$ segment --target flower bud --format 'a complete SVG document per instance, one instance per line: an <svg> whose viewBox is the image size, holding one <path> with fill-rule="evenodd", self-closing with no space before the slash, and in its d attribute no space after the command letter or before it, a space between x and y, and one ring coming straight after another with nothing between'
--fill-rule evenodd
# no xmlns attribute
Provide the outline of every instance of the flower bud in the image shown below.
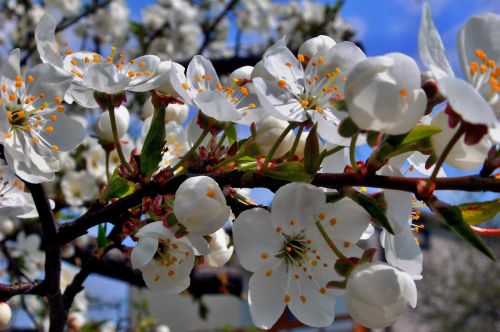
<svg viewBox="0 0 500 332"><path fill-rule="evenodd" d="M9 305L5 302L0 302L0 329L2 329L2 330L7 327L11 319L12 315L11 309Z"/></svg>
<svg viewBox="0 0 500 332"><path fill-rule="evenodd" d="M257 134L254 140L258 147L260 155L267 155L270 151L272 147L279 137L283 132L288 125L288 122L270 116L263 119L257 123ZM291 149L293 144L294 138L293 132L290 132L281 143L276 151L272 157L273 158L281 157Z"/></svg>
<svg viewBox="0 0 500 332"><path fill-rule="evenodd" d="M102 112L97 120L96 126L96 130L100 138L101 139L107 142L114 142L110 118L109 112ZM119 138L123 137L128 130L130 121L130 117L128 109L123 106L119 106L121 107L115 108L115 117L118 135L118 139Z"/></svg>
<svg viewBox="0 0 500 332"><path fill-rule="evenodd" d="M395 268L387 264L379 262L372 263L364 263L356 267L349 276L347 282L346 293L348 310L354 320L365 327L372 328L383 328L389 326L395 322L398 317L406 310L408 303L414 308L417 303L417 290L414 282L410 275Z"/></svg>
<svg viewBox="0 0 500 332"><path fill-rule="evenodd" d="M325 35L320 35L310 39L304 42L300 47L298 52L299 56L299 60L304 62L306 65L309 61L309 60L319 53L324 53L336 44L334 40L330 37ZM301 60L303 56L304 60Z"/></svg>
<svg viewBox="0 0 500 332"><path fill-rule="evenodd" d="M226 204L225 198L217 182L211 178L206 176L198 176L189 178L181 184L176 192L173 209L175 215L180 223L185 226L188 232L192 234L204 236L215 232L222 227L229 217L230 209Z"/></svg>
<svg viewBox="0 0 500 332"><path fill-rule="evenodd" d="M187 118L189 111L189 107L185 104L171 103L166 107L165 112L165 123L174 121L181 126ZM154 111L154 107L151 101L151 97L146 100L143 106L143 110L141 114L142 119L145 119L153 115Z"/></svg>
<svg viewBox="0 0 500 332"><path fill-rule="evenodd" d="M413 129L425 112L427 99L425 93L421 88L421 76L417 63L411 58L401 53L391 53L384 56L367 58L356 65L348 76L345 93L345 99L350 117L360 129L378 131L386 134L397 135L406 133Z"/></svg>

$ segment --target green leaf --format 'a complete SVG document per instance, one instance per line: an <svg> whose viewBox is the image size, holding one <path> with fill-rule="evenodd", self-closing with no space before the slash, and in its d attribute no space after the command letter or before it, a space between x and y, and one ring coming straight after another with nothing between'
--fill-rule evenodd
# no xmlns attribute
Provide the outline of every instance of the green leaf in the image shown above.
<svg viewBox="0 0 500 332"><path fill-rule="evenodd" d="M457 206L461 211L464 221L470 225L475 225L493 219L500 210L500 199L490 201L482 202L466 203Z"/></svg>
<svg viewBox="0 0 500 332"><path fill-rule="evenodd" d="M338 192L327 192L326 194L325 192L326 198L326 202L329 203L334 203L344 198L344 195Z"/></svg>
<svg viewBox="0 0 500 332"><path fill-rule="evenodd" d="M234 124L229 124L224 130L224 131L229 142L229 145L231 145L235 142L237 141L237 133Z"/></svg>
<svg viewBox="0 0 500 332"><path fill-rule="evenodd" d="M99 224L98 227L97 242L97 246L98 248L102 248L105 247L108 241L106 237L107 225L106 223L102 224Z"/></svg>
<svg viewBox="0 0 500 332"><path fill-rule="evenodd" d="M282 163L277 165L273 167L264 169L263 174L272 178L276 179L289 181L296 182L307 182L313 177L306 172L303 164L297 161L292 161L290 162Z"/></svg>
<svg viewBox="0 0 500 332"><path fill-rule="evenodd" d="M464 219L460 208L456 206L452 206L435 199L427 202L427 204L434 213L435 215L439 217L441 221L460 237L472 245L481 252L494 261L495 257L487 245L482 240L477 233L473 231Z"/></svg>
<svg viewBox="0 0 500 332"><path fill-rule="evenodd" d="M394 234L393 230L382 207L378 203L375 199L365 195L355 190L351 192L347 193L348 197L355 201L358 204L372 217L372 221L379 226L382 227L390 233Z"/></svg>
<svg viewBox="0 0 500 332"><path fill-rule="evenodd" d="M401 145L404 145L419 141L426 138L430 137L442 131L441 130L440 128L436 126L426 125L418 125L409 132L401 143Z"/></svg>
<svg viewBox="0 0 500 332"><path fill-rule="evenodd" d="M150 128L144 142L144 145L141 152L140 166L141 174L146 175L153 173L157 168L162 159L162 153L165 143L165 125L164 121L165 115L165 107L161 104L159 107L155 107L153 116Z"/></svg>
<svg viewBox="0 0 500 332"><path fill-rule="evenodd" d="M134 192L135 188L134 183L123 178L119 176L117 171L115 171L110 181L107 194L108 199L115 198L121 198L126 196Z"/></svg>
<svg viewBox="0 0 500 332"><path fill-rule="evenodd" d="M305 169L308 174L314 175L320 167L322 158L320 156L320 148L319 141L317 133L317 125L315 124L312 129L309 133L307 137L304 149L304 165Z"/></svg>

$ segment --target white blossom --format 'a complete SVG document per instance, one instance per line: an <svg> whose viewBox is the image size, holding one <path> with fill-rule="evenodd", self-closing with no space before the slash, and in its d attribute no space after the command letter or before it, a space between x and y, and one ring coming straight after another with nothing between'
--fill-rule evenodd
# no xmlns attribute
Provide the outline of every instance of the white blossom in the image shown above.
<svg viewBox="0 0 500 332"><path fill-rule="evenodd" d="M415 284L412 278L407 274L396 269L389 265L384 263L377 262L375 263L364 263L356 267L349 276L347 283L346 294L348 311L356 322L368 328L383 328L393 324L398 317L406 310L408 304L415 308L417 301L417 292Z"/></svg>

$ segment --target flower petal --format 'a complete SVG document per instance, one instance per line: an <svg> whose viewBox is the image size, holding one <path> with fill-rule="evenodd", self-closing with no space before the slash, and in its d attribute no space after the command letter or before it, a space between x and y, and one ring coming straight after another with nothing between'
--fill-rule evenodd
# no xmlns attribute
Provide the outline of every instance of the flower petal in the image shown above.
<svg viewBox="0 0 500 332"><path fill-rule="evenodd" d="M454 73L447 59L444 47L438 31L435 26L432 17L430 6L428 3L424 3L419 33L419 51L420 57L425 66L438 78L445 76L455 77Z"/></svg>
<svg viewBox="0 0 500 332"><path fill-rule="evenodd" d="M154 256L158 248L158 243L159 243L157 238L149 237L141 237L138 242L136 246L132 249L131 258L132 267L135 269L139 269L146 265Z"/></svg>
<svg viewBox="0 0 500 332"><path fill-rule="evenodd" d="M448 102L454 111L461 116L463 120L472 124L483 124L489 127L495 127L497 120L495 114L491 106L478 92L475 88L464 80L452 77L444 77L438 80L438 87L440 91L448 100Z"/></svg>
<svg viewBox="0 0 500 332"><path fill-rule="evenodd" d="M61 54L60 56L58 45L55 39L55 32L57 24L50 14L45 13L41 18L37 25L35 32L35 37L37 49L41 59L44 63L48 63L53 65L57 67L63 67L63 60Z"/></svg>
<svg viewBox="0 0 500 332"><path fill-rule="evenodd" d="M282 232L289 235L295 235L314 224L318 217L318 215L325 207L326 201L326 197L322 190L312 185L303 183L290 183L280 188L275 195L272 204L272 222L274 227L280 227Z"/></svg>
<svg viewBox="0 0 500 332"><path fill-rule="evenodd" d="M280 250L283 245L283 240L279 233L273 229L271 218L271 214L267 211L261 208L255 208L241 213L233 224L233 238L235 249L242 266L249 271L254 272L263 266L268 264ZM258 246L255 245L258 239Z"/></svg>
<svg viewBox="0 0 500 332"><path fill-rule="evenodd" d="M318 285L314 280L309 278L301 269L297 269L295 273L300 278L290 277L288 286L291 299L288 305L289 309L298 320L306 325L314 327L325 327L331 325L333 321L335 312L335 296L332 290L327 289L322 292L319 290L324 285Z"/></svg>
<svg viewBox="0 0 500 332"><path fill-rule="evenodd" d="M471 77L469 67L472 61L479 61L475 53L477 49L481 50L486 53L489 59L493 60L498 64L500 60L500 40L498 37L498 32L500 28L500 15L492 13L487 13L469 18L465 24L461 28L457 36L457 48L461 66L464 74L465 74L469 81L471 81Z"/></svg>
<svg viewBox="0 0 500 332"><path fill-rule="evenodd" d="M248 300L253 323L258 327L264 329L268 329L272 327L284 311L286 304L284 300L285 288L287 281L286 264L282 262L275 266L264 266L253 274L249 282Z"/></svg>
<svg viewBox="0 0 500 332"><path fill-rule="evenodd" d="M413 279L417 280L422 278L421 274L422 270L423 256L422 252L414 237L412 230L409 226L401 232L395 235L391 235L384 230L380 240L385 250L385 257L390 264L406 272L411 275Z"/></svg>
<svg viewBox="0 0 500 332"><path fill-rule="evenodd" d="M86 135L85 130L79 122L75 120L70 117L63 114L57 114L57 121L51 122L51 126L55 129L52 132L44 131L40 134L44 139L52 145L57 145L60 151L71 151L82 142Z"/></svg>

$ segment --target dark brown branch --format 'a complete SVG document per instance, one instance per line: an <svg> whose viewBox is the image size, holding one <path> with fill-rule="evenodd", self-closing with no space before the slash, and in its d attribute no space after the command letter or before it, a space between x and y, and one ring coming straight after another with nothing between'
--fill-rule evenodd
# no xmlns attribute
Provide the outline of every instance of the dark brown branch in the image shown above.
<svg viewBox="0 0 500 332"><path fill-rule="evenodd" d="M56 221L48 198L41 184L36 184L26 183L27 186L31 193L38 212L44 240L45 257L45 277L42 284L46 289L45 295L49 306L50 332L56 332L63 331L67 316L67 310L65 310L63 303L63 299L60 288L61 260L60 247L57 240L58 226Z"/></svg>
<svg viewBox="0 0 500 332"><path fill-rule="evenodd" d="M14 284L0 284L0 301L5 302L14 296L27 294L34 295L44 295L43 281L38 280L33 282L22 282Z"/></svg>
<svg viewBox="0 0 500 332"><path fill-rule="evenodd" d="M106 206L99 210L90 211L72 222L62 224L58 238L58 242L62 245L86 233L89 228L104 222L116 223L116 217L128 209L140 204L143 197L150 197L160 194L174 193L182 182L188 178L200 174L183 174L173 178L163 185L150 183L137 190L132 194ZM319 173L314 177L312 184L326 188L339 189L346 186L359 186L406 191L418 194L417 186L421 180L426 182L427 178L411 178L390 176L349 174ZM218 182L221 187L227 185L238 188L254 188L261 187L275 191L288 182L270 178L257 173L246 173L239 171L231 171L233 172L205 174ZM463 177L437 178L435 182L437 190L459 190L472 192L477 191L483 191L500 192L500 180L492 178L485 178L477 176L465 176Z"/></svg>
<svg viewBox="0 0 500 332"><path fill-rule="evenodd" d="M200 48L197 53L198 54L202 54L202 53L210 43L210 37L224 17L238 4L239 0L233 0L228 3L224 9L212 22L205 30L204 28L204 39L202 44Z"/></svg>

